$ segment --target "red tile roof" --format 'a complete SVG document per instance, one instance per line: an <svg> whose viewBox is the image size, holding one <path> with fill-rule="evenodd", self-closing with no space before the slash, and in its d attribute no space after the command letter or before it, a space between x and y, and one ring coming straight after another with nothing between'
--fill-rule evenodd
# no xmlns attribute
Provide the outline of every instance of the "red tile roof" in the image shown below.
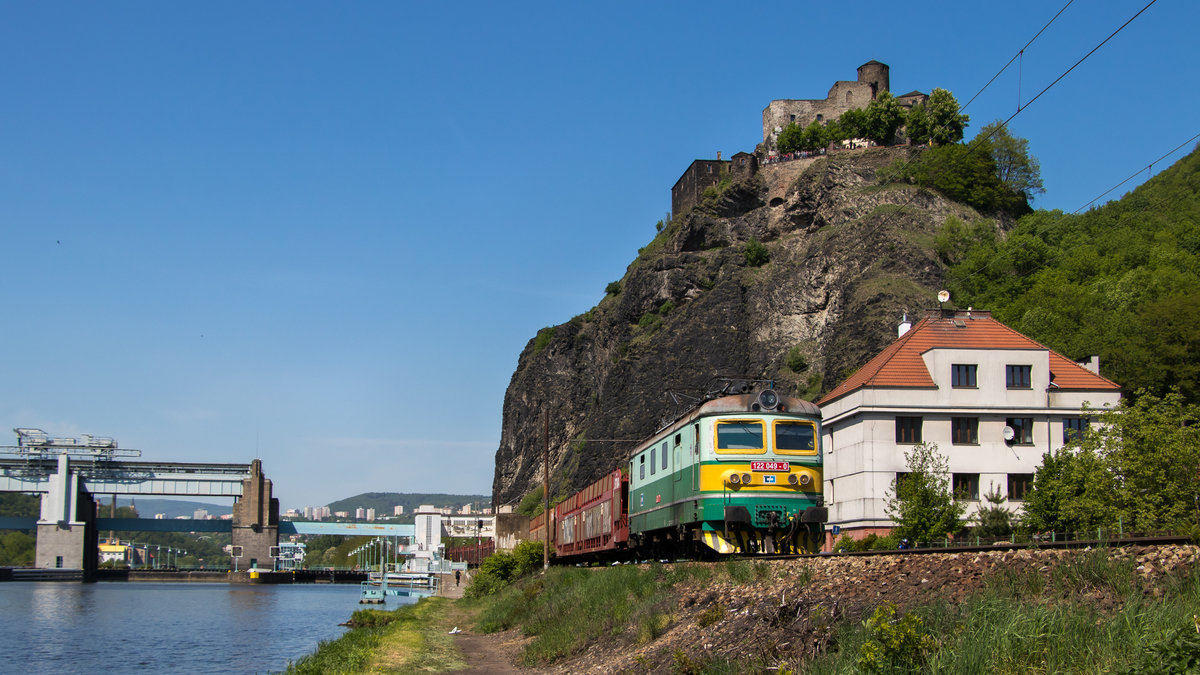
<svg viewBox="0 0 1200 675"><path fill-rule="evenodd" d="M968 349L1043 350L1048 352L1053 382L1062 390L1120 390L1119 385L1086 369L1074 362L993 319L987 311L941 311L935 310L817 402L822 405L864 387L936 388L922 356L928 350L939 348Z"/></svg>

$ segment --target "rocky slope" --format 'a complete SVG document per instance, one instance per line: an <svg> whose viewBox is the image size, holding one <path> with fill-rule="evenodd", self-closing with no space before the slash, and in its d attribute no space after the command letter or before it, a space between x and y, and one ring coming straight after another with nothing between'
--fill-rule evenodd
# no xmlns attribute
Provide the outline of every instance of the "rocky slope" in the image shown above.
<svg viewBox="0 0 1200 675"><path fill-rule="evenodd" d="M633 443L653 432L675 407L670 391L699 396L714 375L773 379L777 389L812 400L829 389L893 339L900 316L932 306L945 269L933 250L934 236L950 215L970 222L982 217L973 210L912 186L880 186L875 171L906 155L905 148L873 148L766 166L754 177L725 186L690 212L677 215L629 266L617 293L610 293L595 307L564 324L541 331L523 350L505 397L501 443L496 455L493 500L499 505L518 499L541 481L544 419L548 419L552 494L569 494L626 460ZM747 264L746 243L753 239L765 244L771 258L760 267Z"/></svg>

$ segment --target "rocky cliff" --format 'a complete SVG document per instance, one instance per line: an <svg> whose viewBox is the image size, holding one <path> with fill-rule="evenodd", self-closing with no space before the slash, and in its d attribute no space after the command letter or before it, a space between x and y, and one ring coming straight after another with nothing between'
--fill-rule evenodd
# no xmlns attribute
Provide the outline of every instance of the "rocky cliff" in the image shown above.
<svg viewBox="0 0 1200 675"><path fill-rule="evenodd" d="M934 252L934 237L950 215L969 222L982 217L968 207L949 202L936 193L906 185L879 185L875 171L910 152L902 148L871 148L764 166L752 177L714 189L693 211L676 215L638 255L616 287L597 306L563 324L541 330L524 348L504 399L502 439L496 457L493 495L496 505L514 501L541 482L544 422L548 420L552 495L566 495L625 461L636 442L654 431L676 405L670 391L697 396L712 377L725 375L771 379L780 391L812 400L831 388L893 339L900 315L931 307L945 268ZM770 259L763 265L746 254L751 239L763 244Z"/></svg>

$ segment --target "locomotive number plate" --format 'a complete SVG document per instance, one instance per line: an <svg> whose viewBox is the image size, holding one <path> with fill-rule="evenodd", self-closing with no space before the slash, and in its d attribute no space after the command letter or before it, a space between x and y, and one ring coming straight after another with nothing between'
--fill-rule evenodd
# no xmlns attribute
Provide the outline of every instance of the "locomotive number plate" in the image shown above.
<svg viewBox="0 0 1200 675"><path fill-rule="evenodd" d="M756 472L769 471L774 471L785 472L790 470L790 463L785 461L751 461L751 470Z"/></svg>

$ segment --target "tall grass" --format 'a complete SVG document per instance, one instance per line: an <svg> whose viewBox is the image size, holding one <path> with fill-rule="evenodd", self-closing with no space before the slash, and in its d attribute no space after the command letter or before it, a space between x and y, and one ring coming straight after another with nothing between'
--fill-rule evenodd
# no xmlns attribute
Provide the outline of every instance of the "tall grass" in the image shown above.
<svg viewBox="0 0 1200 675"><path fill-rule="evenodd" d="M1200 578L1194 573L1170 579L1159 586L1160 597L1144 592L1126 563L1087 554L1053 572L1043 594L1022 596L1006 583L995 584L965 602L956 604L938 603L913 610L939 645L922 668L925 673L1121 673L1144 672L1170 660L1200 664L1200 640L1177 638L1167 645L1164 636L1189 636L1194 630L1193 614L1200 605ZM871 638L862 624L845 623L838 627L835 643L839 647L805 666L804 672L821 673L853 672L863 644ZM1106 590L1119 598L1117 604L1106 610L1079 595ZM1196 672L1168 666L1152 672ZM1037 575L1013 574L1008 582Z"/></svg>

